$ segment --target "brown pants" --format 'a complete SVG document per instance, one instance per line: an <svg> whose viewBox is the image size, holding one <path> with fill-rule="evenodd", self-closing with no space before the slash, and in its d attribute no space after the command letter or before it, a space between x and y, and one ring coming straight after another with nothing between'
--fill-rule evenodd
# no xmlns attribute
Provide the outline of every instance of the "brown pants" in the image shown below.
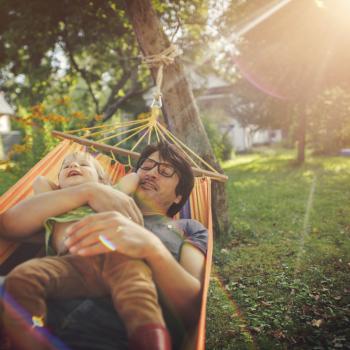
<svg viewBox="0 0 350 350"><path fill-rule="evenodd" d="M158 301L156 288L152 278L151 270L142 260L130 258L115 252L89 257L84 257L73 255L69 255L57 257L47 257L30 260L18 266L7 275L5 282L5 293L17 303L32 316L36 316L45 320L47 311L46 306L46 299L64 299L80 297L98 297L110 294L115 307L125 324L129 337L138 327L148 324L160 324L164 326L164 322ZM23 319L5 302L4 309L4 326L11 339L18 344L18 348L29 348L29 340L28 325L25 325ZM38 344L33 344L33 348L38 348ZM29 327L29 332L33 332Z"/></svg>

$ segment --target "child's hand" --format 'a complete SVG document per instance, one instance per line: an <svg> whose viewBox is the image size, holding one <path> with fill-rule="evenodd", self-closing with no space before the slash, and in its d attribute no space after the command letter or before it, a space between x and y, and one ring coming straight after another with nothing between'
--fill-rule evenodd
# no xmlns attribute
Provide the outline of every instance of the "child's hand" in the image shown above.
<svg viewBox="0 0 350 350"><path fill-rule="evenodd" d="M117 184L117 189L129 195L134 193L136 190L139 184L139 177L137 173L132 173L125 175Z"/></svg>
<svg viewBox="0 0 350 350"><path fill-rule="evenodd" d="M47 192L58 189L59 187L53 182L43 176L38 176L34 181L32 186L35 194L37 194Z"/></svg>

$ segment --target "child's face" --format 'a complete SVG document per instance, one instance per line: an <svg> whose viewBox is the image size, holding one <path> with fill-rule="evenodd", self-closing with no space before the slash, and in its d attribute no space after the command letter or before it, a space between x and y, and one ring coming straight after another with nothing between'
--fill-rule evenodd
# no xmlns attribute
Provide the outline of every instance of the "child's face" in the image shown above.
<svg viewBox="0 0 350 350"><path fill-rule="evenodd" d="M58 178L60 188L64 188L77 185L88 182L99 182L99 176L96 168L92 160L87 156L83 153L73 154L66 157L63 162Z"/></svg>

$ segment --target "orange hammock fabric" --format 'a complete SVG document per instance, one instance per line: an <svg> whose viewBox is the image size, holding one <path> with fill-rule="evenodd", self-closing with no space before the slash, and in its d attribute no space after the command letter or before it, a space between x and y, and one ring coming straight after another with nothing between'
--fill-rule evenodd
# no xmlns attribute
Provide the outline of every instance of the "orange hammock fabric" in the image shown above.
<svg viewBox="0 0 350 350"><path fill-rule="evenodd" d="M195 186L190 197L190 202L191 218L195 219L199 221L208 228L209 235L208 240L208 248L206 260L204 285L203 289L201 311L200 317L197 329L197 335L189 349L204 350L205 348L206 307L212 259L213 240L212 231L211 194L211 181L209 177L195 178ZM71 152L83 150L86 147L67 140L63 140L50 152L42 159L0 198L0 214L28 196L32 194L32 184L36 177L40 175L56 182L59 169L64 157ZM116 183L119 178L125 175L125 166L120 163L112 161L112 158L100 153L96 157L105 168L110 178L112 184ZM0 266L13 254L20 244L0 239Z"/></svg>

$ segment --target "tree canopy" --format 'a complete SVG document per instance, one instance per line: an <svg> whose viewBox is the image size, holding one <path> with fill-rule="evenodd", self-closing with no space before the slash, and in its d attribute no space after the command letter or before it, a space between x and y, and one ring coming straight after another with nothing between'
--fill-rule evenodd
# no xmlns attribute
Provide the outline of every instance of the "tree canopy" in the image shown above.
<svg viewBox="0 0 350 350"><path fill-rule="evenodd" d="M252 123L260 127L281 127L287 129L295 124L290 115L303 114L326 91L334 88L347 89L346 85L350 80L347 64L349 60L349 50L345 43L349 41L349 31L346 15L346 0L308 2L294 1L247 34L244 39L237 42L233 40L235 30L255 16L264 12L271 4L271 0L247 1L173 0L163 1L153 0L152 4L169 39L177 43L185 53L180 60L195 64L195 69L220 75L232 83L234 98L226 107L245 125ZM131 24L126 13L125 1L116 0L66 1L40 0L0 0L0 80L1 88L12 102L25 108L44 102L55 112L56 101L70 101L69 115L81 111L90 124L109 119L120 110L137 114L145 109L145 102L141 95L153 85L148 67L141 63L140 50ZM233 55L238 47L240 55Z"/></svg>
<svg viewBox="0 0 350 350"><path fill-rule="evenodd" d="M139 51L131 25L126 16L124 1L87 1L78 0L61 2L36 0L30 2L23 0L2 0L0 19L0 65L1 69L0 82L3 90L22 105L30 106L39 103L52 94L63 95L70 94L75 90L74 100L84 100L80 107L85 113L96 114L103 114L103 119L109 119L119 107L127 108L131 98L137 98L151 85L149 71L140 64ZM181 37L194 38L199 36L199 27L203 22L207 12L201 1L191 1L191 6L187 6L181 1L165 2L159 1L154 4L169 34L175 34L177 27L181 25ZM194 11L199 14L196 18L197 23L191 23L190 14Z"/></svg>

